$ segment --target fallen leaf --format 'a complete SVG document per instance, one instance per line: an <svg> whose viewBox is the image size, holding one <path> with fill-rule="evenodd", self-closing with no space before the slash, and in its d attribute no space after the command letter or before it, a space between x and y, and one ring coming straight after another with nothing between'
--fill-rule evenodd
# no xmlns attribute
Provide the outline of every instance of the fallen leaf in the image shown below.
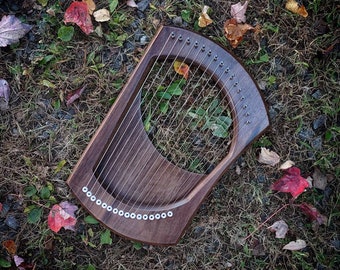
<svg viewBox="0 0 340 270"><path fill-rule="evenodd" d="M258 161L261 163L266 164L272 166L274 166L280 162L280 158L278 154L273 151L270 150L263 147L261 147L261 151L259 155Z"/></svg>
<svg viewBox="0 0 340 270"><path fill-rule="evenodd" d="M241 169L239 165L236 165L236 167L235 171L237 175L241 175Z"/></svg>
<svg viewBox="0 0 340 270"><path fill-rule="evenodd" d="M46 10L46 13L53 17L57 16L56 15L55 10L52 8L50 8Z"/></svg>
<svg viewBox="0 0 340 270"><path fill-rule="evenodd" d="M68 202L62 202L62 203L54 205L50 211L49 215L48 216L48 225L51 230L58 233L61 228L72 230L74 230L74 227L77 221L75 216L74 213L78 208L78 207Z"/></svg>
<svg viewBox="0 0 340 270"><path fill-rule="evenodd" d="M295 165L295 162L291 161L292 160L288 160L286 161L281 165L279 169L281 170L285 170Z"/></svg>
<svg viewBox="0 0 340 270"><path fill-rule="evenodd" d="M315 207L311 205L306 203L301 203L300 206L301 210L311 219L309 220L315 221L320 225L325 224L323 225L327 225L327 217L321 214L320 213Z"/></svg>
<svg viewBox="0 0 340 270"><path fill-rule="evenodd" d="M313 186L313 180L309 175L306 179L306 180L308 183L309 184L309 188L312 188Z"/></svg>
<svg viewBox="0 0 340 270"><path fill-rule="evenodd" d="M179 61L175 61L173 67L174 65L174 68L175 72L179 74L180 75L184 75L182 76L186 79L188 79L189 73L189 66L183 62Z"/></svg>
<svg viewBox="0 0 340 270"><path fill-rule="evenodd" d="M326 186L327 186L328 178L326 175L322 174L322 172L317 168L315 168L312 176L313 180L313 186L321 190L325 190Z"/></svg>
<svg viewBox="0 0 340 270"><path fill-rule="evenodd" d="M20 266L24 261L24 259L16 255L13 257L16 267L17 265L17 267Z"/></svg>
<svg viewBox="0 0 340 270"><path fill-rule="evenodd" d="M296 250L300 250L306 247L306 242L304 240L298 239L296 241L292 241L288 243L288 244L283 247L283 249L294 251Z"/></svg>
<svg viewBox="0 0 340 270"><path fill-rule="evenodd" d="M237 19L231 18L224 23L224 33L226 37L230 42L232 47L235 48L236 48L243 39L244 34L249 30L253 30L255 28L248 24L238 24L236 20Z"/></svg>
<svg viewBox="0 0 340 270"><path fill-rule="evenodd" d="M271 186L271 190L279 191L282 192L291 193L291 194L295 200L309 185L308 181L300 175L300 169L296 167L292 167L286 170L285 169L285 173L283 177L278 180Z"/></svg>
<svg viewBox="0 0 340 270"><path fill-rule="evenodd" d="M20 38L21 38L28 32L32 29L32 26L23 23L17 18L13 15L7 15L3 16L0 22L0 47L4 47L11 44L18 42Z"/></svg>
<svg viewBox="0 0 340 270"><path fill-rule="evenodd" d="M286 9L296 14L300 15L304 17L307 17L308 15L308 13L304 6L305 5L301 5L295 0L287 0L286 5L285 4Z"/></svg>
<svg viewBox="0 0 340 270"><path fill-rule="evenodd" d="M110 14L109 10L108 10L104 8L105 9L100 9L94 12L93 15L96 21L99 22L104 22L109 21L111 17L110 18Z"/></svg>
<svg viewBox="0 0 340 270"><path fill-rule="evenodd" d="M247 9L248 1L247 1L243 4L243 6L241 2L237 3L238 4L231 5L231 14L232 18L234 18L237 22L238 23L246 22L246 20L245 13Z"/></svg>
<svg viewBox="0 0 340 270"><path fill-rule="evenodd" d="M18 256L19 255L14 255L13 258L14 262L17 267L18 270L25 270L34 269L34 265L26 263L25 263L24 259Z"/></svg>
<svg viewBox="0 0 340 270"><path fill-rule="evenodd" d="M86 88L86 86L84 86L80 88L71 93L68 94L66 100L66 104L67 106L71 105L74 101L78 99Z"/></svg>
<svg viewBox="0 0 340 270"><path fill-rule="evenodd" d="M202 11L198 20L198 26L203 28L204 27L205 27L212 23L213 21L209 16L207 13L209 9L209 8L210 7L205 5L202 10Z"/></svg>
<svg viewBox="0 0 340 270"><path fill-rule="evenodd" d="M284 220L280 220L275 222L269 227L268 228L269 230L276 233L275 236L275 237L280 239L285 238L286 234L288 231L288 226Z"/></svg>
<svg viewBox="0 0 340 270"><path fill-rule="evenodd" d="M4 247L9 254L13 256L15 253L16 255L17 247L14 241L12 240L6 240L2 242L3 247Z"/></svg>
<svg viewBox="0 0 340 270"><path fill-rule="evenodd" d="M88 12L91 16L96 8L96 5L93 0L81 0L87 4Z"/></svg>
<svg viewBox="0 0 340 270"><path fill-rule="evenodd" d="M64 15L64 23L74 23L78 25L81 29L82 31L88 35L92 32L94 31L90 15L88 11L88 7L86 2L81 2L75 1L77 2L72 2L70 6L67 9Z"/></svg>
<svg viewBox="0 0 340 270"><path fill-rule="evenodd" d="M135 2L134 0L127 0L126 4L130 7L138 7L138 6Z"/></svg>
<svg viewBox="0 0 340 270"><path fill-rule="evenodd" d="M7 110L8 108L10 93L10 89L9 85L7 81L3 79L0 79L0 110Z"/></svg>

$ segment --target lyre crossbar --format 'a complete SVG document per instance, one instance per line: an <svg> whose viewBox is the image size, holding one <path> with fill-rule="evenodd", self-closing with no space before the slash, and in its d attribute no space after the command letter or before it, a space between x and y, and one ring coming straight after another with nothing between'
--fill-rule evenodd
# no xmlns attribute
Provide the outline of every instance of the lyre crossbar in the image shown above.
<svg viewBox="0 0 340 270"><path fill-rule="evenodd" d="M157 33L149 45L142 59L137 66L75 167L67 182L84 207L95 217L114 232L129 239L152 244L167 245L177 243L201 203L216 183L245 148L269 126L269 122L265 105L254 81L239 62L226 50L212 41L198 34L177 27L163 26ZM203 171L197 171L176 163L174 159L163 153L163 148L156 145L151 133L158 131L156 124L152 132L145 126L148 119L147 111L165 111L169 108L154 103L151 109L142 109L146 101L142 89L147 89L152 96L154 91L162 92L161 96L157 94L159 99L171 100L171 94L186 97L183 107L202 100L201 96L189 97L187 93L195 92L185 86L183 91L175 91L168 86L158 86L154 89L146 87L153 80L164 75L167 71L161 72L164 62L179 61L189 64L190 72L187 85L195 69L205 74L214 82L212 88L220 89L219 94L227 105L232 119L230 137L228 137L228 150L214 165ZM183 117L183 122L199 116L189 107L190 112ZM216 131L220 126L214 124L210 126L216 137L224 136ZM208 129L206 125L195 119L196 129ZM183 147L189 144L181 139L173 145ZM228 117L219 115L216 119L223 122ZM196 155L199 161L203 159L204 152ZM178 111L174 104L162 103ZM210 138L209 142L219 142L219 138ZM164 80L164 84L174 85L174 82ZM206 111L200 106L202 119ZM168 134L176 135L176 131L164 131ZM206 90L204 83L196 84ZM170 118L165 124L174 120ZM187 122L188 128L193 125ZM155 68L156 62L160 65Z"/></svg>

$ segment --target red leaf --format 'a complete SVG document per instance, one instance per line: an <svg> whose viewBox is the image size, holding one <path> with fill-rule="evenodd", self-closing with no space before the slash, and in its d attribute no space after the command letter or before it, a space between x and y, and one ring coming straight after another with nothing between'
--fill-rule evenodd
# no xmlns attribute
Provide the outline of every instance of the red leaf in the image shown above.
<svg viewBox="0 0 340 270"><path fill-rule="evenodd" d="M71 22L69 23L74 23L78 25L84 33L89 34L93 31L93 27L91 19L88 8L87 3L83 2L81 2L75 1L77 2L72 2L71 4L66 11L64 15L64 22L66 23Z"/></svg>
<svg viewBox="0 0 340 270"><path fill-rule="evenodd" d="M300 169L296 167L292 167L286 170L285 171L285 175L277 181L271 186L271 189L274 190L282 192L291 193L294 199L298 197L309 185L308 181L300 175Z"/></svg>
<svg viewBox="0 0 340 270"><path fill-rule="evenodd" d="M316 221L320 225L325 224L326 226L327 222L327 217L319 213L319 212L315 207L311 205L306 203L301 203L300 206L301 210L311 219L309 220Z"/></svg>
<svg viewBox="0 0 340 270"><path fill-rule="evenodd" d="M55 232L57 232L63 227L66 229L73 230L77 220L74 214L74 213L78 208L78 207L74 205L67 202L62 202L62 203L54 205L50 211L48 218L48 225L51 230Z"/></svg>
<svg viewBox="0 0 340 270"><path fill-rule="evenodd" d="M84 86L67 95L66 101L66 105L68 106L70 105L76 100L80 97L84 90L85 90L86 86Z"/></svg>

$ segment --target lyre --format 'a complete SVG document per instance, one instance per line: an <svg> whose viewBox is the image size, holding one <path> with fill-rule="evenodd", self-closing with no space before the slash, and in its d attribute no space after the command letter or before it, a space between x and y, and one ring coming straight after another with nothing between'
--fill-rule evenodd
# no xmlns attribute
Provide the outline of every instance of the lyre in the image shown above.
<svg viewBox="0 0 340 270"><path fill-rule="evenodd" d="M245 148L270 126L265 105L254 81L239 62L226 50L212 41L200 35L184 29L168 26L160 28L148 47L142 58L78 162L67 182L84 207L95 217L114 232L129 239L152 244L168 245L177 243L203 200L221 177ZM232 120L228 150L218 163L203 171L195 171L176 163L174 159L163 153L153 140L145 125L146 117L142 104L146 102L142 90L146 87L145 82L160 77L160 73L149 75L162 68L162 62L182 61L189 64L191 73L194 68L210 77L205 81L212 80L222 98L229 108ZM151 111L159 110L157 103ZM181 139L177 144L183 147ZM201 101L197 97L192 102ZM214 143L219 147L217 138ZM188 97L184 104L188 103Z"/></svg>

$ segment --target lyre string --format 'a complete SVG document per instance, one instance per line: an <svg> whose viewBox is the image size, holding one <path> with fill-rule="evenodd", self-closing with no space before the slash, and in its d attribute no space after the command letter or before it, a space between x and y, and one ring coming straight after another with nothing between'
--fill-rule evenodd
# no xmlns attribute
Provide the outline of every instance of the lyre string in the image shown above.
<svg viewBox="0 0 340 270"><path fill-rule="evenodd" d="M93 175L98 169L103 160L111 146L117 134L117 131L111 139L106 149L102 155L96 167L93 171ZM167 39L164 43L162 48L159 54L156 59L151 68L155 68L154 67L159 59L163 52L166 47L167 43L168 43L171 36L169 35ZM91 188L90 184L92 179L92 177L88 180L87 185L90 189L94 186L95 182L93 184ZM118 129L120 128L127 116L127 114L125 114L123 119L120 123ZM111 157L112 156L110 156L104 166L105 167L109 161ZM143 87L146 81L145 79L141 87ZM138 93L135 97L135 101L138 97ZM101 171L100 174L99 173L98 178L101 177ZM172 50L175 45L175 43L174 43L172 48ZM115 150L115 149L111 152L113 153Z"/></svg>
<svg viewBox="0 0 340 270"><path fill-rule="evenodd" d="M137 202L139 201L142 194L147 185L151 183L153 178L154 173L150 178L149 183L144 183L145 176L140 180L140 184L138 185L137 190L142 185L144 185L144 189L140 192L140 194L133 204L134 207L136 203ZM159 117L160 119L160 114L155 121L157 124ZM199 51L198 51L194 59L196 59L196 58L199 53ZM140 170L138 175L136 177L137 179L142 170ZM192 66L194 62L193 60L190 64L190 66ZM131 199L127 202L127 206L130 202L131 204ZM144 150L146 153L148 149L144 149ZM150 156L148 161L152 160ZM190 85L189 84L188 82L186 88ZM198 69L195 69L195 71L196 73ZM150 169L154 166L155 165L152 165ZM144 165L143 169L144 169L146 165ZM211 63L210 63L207 68L208 68ZM148 162L144 163L147 164ZM129 191L128 189L127 194ZM159 166L161 166L160 164ZM158 171L158 168L157 169Z"/></svg>
<svg viewBox="0 0 340 270"><path fill-rule="evenodd" d="M153 177L153 176L158 174L162 175L162 173L158 171L160 170L167 171L169 166L170 166L170 163L166 164L168 165L161 167L160 164L156 170L155 170L153 174L150 178L149 182L151 182ZM202 77L206 74L206 72L213 61L212 59L211 61L201 76L198 80L199 81L205 78ZM209 81L213 75L213 73L211 76L204 86L202 86L202 90L200 91L204 91L205 88L209 82ZM176 129L173 130L173 134L176 134L178 129L179 127L180 129L180 125L178 124ZM164 196L159 196L159 198L166 198L166 193L169 191L165 190L164 191ZM151 190L149 190L147 194L144 196L153 195L149 193L152 191ZM189 97L187 98L190 98L193 93L194 92L189 92ZM183 106L177 111L176 115L178 115L179 111L183 108ZM189 88L190 82L191 81L189 81L186 88ZM194 74L192 74L191 77L192 79L194 76ZM171 121L172 122L174 121L174 117ZM153 201L154 198L153 198L149 201ZM185 117L183 117L182 120L183 121ZM138 199L135 201L139 201L139 197ZM150 204L147 204L147 208L149 205ZM217 68L216 66L215 70L215 72ZM187 139L190 135L190 133L188 137L187 135ZM166 156L166 154L162 155L165 156ZM197 71L199 68L196 69L196 70ZM170 140L172 139L170 136ZM143 200L142 203L140 204L143 204ZM175 105L172 106L175 107ZM166 122L166 120L163 121ZM171 126L171 124L168 125ZM140 181L143 182L143 181L144 180ZM195 58L194 61L196 60ZM172 173L171 171L170 174Z"/></svg>
<svg viewBox="0 0 340 270"><path fill-rule="evenodd" d="M113 154L114 153L116 149L115 147L111 154L108 158L103 168L101 173L104 172L105 168L111 159ZM97 176L99 177L103 177L104 181L107 176L110 172L114 166L115 162L113 162L109 169L107 174L106 175L106 176ZM115 174L110 182L107 186L106 190L106 192L113 182ZM111 193L111 195L113 194L116 188L119 184L119 181L123 181L118 179L117 183ZM119 155L120 155L121 151L125 150L125 148L126 142L122 148L121 148L119 154L118 152L116 161L117 160ZM167 59L170 55L171 54L167 54L164 62L162 66L163 67L165 64ZM157 75L155 76L152 85L158 76L159 72L161 72L162 68L161 68L160 68ZM127 133L127 129L126 129L121 137L122 138ZM155 66L159 59L159 56L156 61L154 63L152 68ZM147 81L147 79L145 79L141 88L142 89L144 85ZM172 51L176 44L175 42L170 50ZM139 99L139 95L136 95L134 102L135 102L138 97ZM136 127L134 127L131 133L129 134L131 134L135 131ZM182 50L185 45L184 41L181 50ZM116 148L117 147L117 146L121 140L120 138L118 143L117 141ZM152 98L156 97L156 93L155 92ZM122 120L122 124L126 117L127 113L126 114L123 121ZM163 49L164 51L164 47L167 42L165 42ZM111 144L114 139L114 137L111 141ZM121 129L121 124L120 126L118 129ZM149 78L150 74L149 72L148 76ZM132 120L130 120L129 124L130 124ZM126 135L128 136L131 137L131 135ZM132 149L132 145L130 149ZM168 40L170 37L169 35ZM95 192L98 192L98 188L97 191ZM137 113L137 112L138 111L134 112ZM125 141L128 142L128 140ZM178 57L177 55L176 58ZM168 70L167 73L169 72ZM129 126L128 124L127 127Z"/></svg>
<svg viewBox="0 0 340 270"><path fill-rule="evenodd" d="M162 85L166 79L168 74L173 70L170 66L169 68L166 72L166 75L163 77L163 81L158 85ZM141 148L144 146L142 145L141 144L135 152L144 151L145 154L149 149L148 147L145 148L141 150ZM132 186L133 182L125 193L123 199L122 197L122 201L124 201L129 192L133 185ZM152 99L156 97L157 91L155 91L153 96L151 100L147 103L151 106L152 102ZM127 146L128 152L128 153L132 150L136 142L133 142L133 143L129 149ZM151 85L147 91L151 91L150 90L155 83L155 79L154 79L151 84ZM143 181L140 181L136 188L138 191L138 189L143 183ZM137 157L134 154L132 160L130 160L130 164L132 164L134 160ZM140 172L141 174L142 169L140 169L135 179L138 179ZM168 84L170 85L174 82L175 78L172 78L171 82ZM148 111L146 109L142 114L141 119L145 113ZM177 54L174 59L175 62L178 58L178 54ZM160 101L161 100L157 101L156 107L159 105ZM124 189L126 182L125 182L121 188L122 189ZM120 179L124 179L125 174L124 173ZM191 48L187 55L188 55L189 55L192 48ZM115 178L115 173L111 178ZM162 71L159 69L158 74ZM162 66L162 68L165 63L164 61ZM127 149L124 147L122 147L122 149ZM111 165L110 170L113 169ZM156 79L159 76L155 76ZM146 108L148 108L148 105L146 105ZM145 132L143 129L141 132ZM182 47L180 51L184 48ZM168 54L171 55L171 52ZM111 193L113 194L113 190ZM184 58L186 59L187 56ZM152 72L148 73L151 74L151 73ZM130 172L132 175L131 171Z"/></svg>
<svg viewBox="0 0 340 270"><path fill-rule="evenodd" d="M185 183L185 181L181 181L182 185L178 186L179 187L175 190L173 190L173 193L177 193L176 191L180 190L181 188ZM222 92L224 87L226 87L227 86L223 86L222 88L221 86L219 93L218 91L217 96L221 95L221 91ZM220 80L220 76L213 87L214 89L217 86ZM235 131L238 127L238 123L237 120L234 126L234 129ZM238 105L240 101L241 103L241 98L239 101L235 103L235 109ZM231 101L228 101L228 104L224 107L226 107L230 108L230 105ZM225 110L221 110L220 115L221 116L224 112L225 114ZM204 150L204 148L201 148L201 152L197 155L201 154ZM211 76L207 82L206 86L208 84L212 76ZM211 109L209 108L212 104L212 102L206 110L207 110ZM160 196L158 197L164 199L164 197ZM234 113L233 111L234 109L232 108L231 112ZM203 87L202 91L204 91L205 87ZM173 134L177 133L174 130ZM181 119L184 120L185 116ZM229 133L233 133L233 129L232 131ZM190 138L190 136L187 136L187 138ZM217 108L217 106L215 109L216 112ZM185 143L185 142L181 144L184 145ZM167 201L169 200L166 200L163 202ZM215 72L211 73L214 74ZM214 114L214 112L211 113ZM155 205L157 204L156 202ZM189 190L188 192L190 192ZM208 100L208 97L207 98ZM230 139L230 136L229 137ZM225 141L225 138L224 139Z"/></svg>
<svg viewBox="0 0 340 270"><path fill-rule="evenodd" d="M184 188L188 180L188 178L184 180L181 179L184 177L184 174L180 176L179 182L180 184L174 189L171 190L169 194L164 201L164 202L168 201L172 201L174 196L172 195L175 194L175 196L178 192ZM182 152L186 150L181 150L187 142L187 140L190 140L190 136L195 132L195 129L192 129L190 135L186 136L186 140L181 142L179 142L179 136L176 142L181 144L179 151ZM202 88L201 93L205 90L214 74L213 72L210 77L207 81L204 87ZM201 157L203 152L205 151L205 147L201 147L201 151L195 153L197 157ZM212 89L218 88L217 87L220 80L220 77L216 80L214 85L209 87ZM221 96L223 90L222 86L216 94L216 96ZM220 114L217 116L221 116L227 111L225 110L221 110ZM208 100L210 96L206 96L204 101L199 104L201 104ZM215 112L219 109L216 107L213 112L210 113L215 116ZM229 110L230 106L231 101L228 101L228 103L229 104L225 105ZM189 190L182 196L185 197L188 195L191 190ZM210 111L209 110L212 105L212 101L207 109L206 107L206 111ZM190 125L193 120L195 119L191 118L188 123L185 124ZM227 140L225 139L230 139L230 136L226 137L228 138L223 138L223 141ZM204 138L208 136L207 134L203 134ZM184 117L183 116L182 121L186 118ZM215 69L214 73L217 70ZM187 111L188 115L189 111ZM229 132L232 133L233 131ZM209 138L210 139L211 135Z"/></svg>
<svg viewBox="0 0 340 270"><path fill-rule="evenodd" d="M170 195L168 194L168 190L164 190L163 195L158 196L158 198L154 204L154 205L165 205L165 203L174 200L171 198L173 194L177 194L186 184L188 180L188 177L187 179L183 181L178 182L182 183L176 187L177 188L171 190ZM207 68L202 74L198 81L206 79L206 81L198 95L199 96L205 91L216 71L218 67L216 67L214 71L211 73L209 78L207 79L202 76L205 76L209 66ZM192 129L188 136L186 136L185 141L179 143L183 148L185 144L187 139L190 139L191 133L195 131L195 129ZM177 131L180 126L181 123L177 123L177 129L173 130L173 134L177 134ZM181 122L185 120L185 119L189 112L187 109L187 113L182 117L181 118ZM215 84L212 88L216 88L217 83L218 85L218 79ZM158 204L161 198L163 199L163 204L162 203ZM179 142L180 136L176 137L178 138L175 144ZM179 150L182 154L185 150L182 151L181 147L180 146ZM165 167L163 171L167 170L169 165L165 166ZM198 103L198 99L195 99L194 103ZM187 127L191 124L189 120L189 123L186 123ZM185 102L180 109L179 110L183 109ZM190 92L189 97L190 97L193 92ZM157 174L159 175L163 174L161 172ZM185 175L183 174L180 178L179 180ZM224 113L223 109L220 114ZM205 97L206 101L209 97ZM201 104L205 102L204 101L199 103ZM204 148L202 148L201 151L204 151ZM209 110L209 106L208 108L205 110ZM150 206L148 203L147 207ZM217 95L221 94L219 92ZM160 167L156 170L160 169ZM168 125L171 126L171 124Z"/></svg>

